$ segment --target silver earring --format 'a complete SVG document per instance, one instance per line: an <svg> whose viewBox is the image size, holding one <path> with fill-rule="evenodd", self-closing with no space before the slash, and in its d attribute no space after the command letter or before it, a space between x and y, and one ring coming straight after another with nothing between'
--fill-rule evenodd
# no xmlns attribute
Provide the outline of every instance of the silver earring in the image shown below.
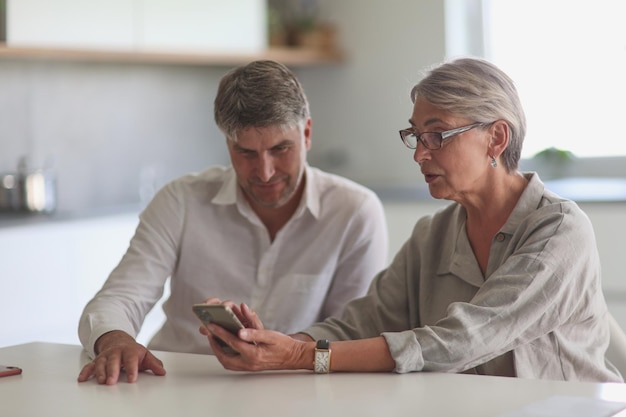
<svg viewBox="0 0 626 417"><path fill-rule="evenodd" d="M498 165L496 160L492 155L490 165L494 168L496 168Z"/></svg>

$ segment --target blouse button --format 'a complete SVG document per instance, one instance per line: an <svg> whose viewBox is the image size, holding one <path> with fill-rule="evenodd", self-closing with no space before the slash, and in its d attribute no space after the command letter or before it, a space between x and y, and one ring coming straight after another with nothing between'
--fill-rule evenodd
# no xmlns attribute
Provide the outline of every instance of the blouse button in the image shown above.
<svg viewBox="0 0 626 417"><path fill-rule="evenodd" d="M496 236L496 240L499 242L503 242L505 239L505 235L502 233L498 233Z"/></svg>

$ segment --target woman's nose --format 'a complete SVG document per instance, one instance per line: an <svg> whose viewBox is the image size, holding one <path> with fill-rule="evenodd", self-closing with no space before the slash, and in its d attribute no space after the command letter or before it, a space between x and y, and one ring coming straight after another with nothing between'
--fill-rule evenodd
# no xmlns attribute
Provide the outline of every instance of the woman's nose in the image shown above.
<svg viewBox="0 0 626 417"><path fill-rule="evenodd" d="M420 164L424 161L428 159L430 159L430 150L425 147L421 142L422 141L418 141L417 145L414 151L414 161Z"/></svg>

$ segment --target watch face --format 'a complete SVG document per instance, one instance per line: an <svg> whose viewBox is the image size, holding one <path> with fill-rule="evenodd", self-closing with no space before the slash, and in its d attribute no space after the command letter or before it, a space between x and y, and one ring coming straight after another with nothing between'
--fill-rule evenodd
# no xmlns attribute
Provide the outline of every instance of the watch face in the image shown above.
<svg viewBox="0 0 626 417"><path fill-rule="evenodd" d="M328 351L324 352L325 351L316 351L315 358L315 372L320 373L329 373L329 363L330 355Z"/></svg>

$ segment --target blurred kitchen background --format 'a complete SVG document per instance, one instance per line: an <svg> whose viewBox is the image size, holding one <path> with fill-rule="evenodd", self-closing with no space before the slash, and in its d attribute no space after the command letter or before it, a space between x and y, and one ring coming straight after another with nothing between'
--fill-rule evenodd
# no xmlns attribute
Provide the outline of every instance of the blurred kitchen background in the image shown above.
<svg viewBox="0 0 626 417"><path fill-rule="evenodd" d="M626 230L626 135L620 125L626 110L626 25L626 4L619 0L580 1L542 0L133 0L0 0L0 202L1 304L0 346L36 340L77 343L76 328L79 313L124 253L136 225L138 213L158 188L177 176L215 164L229 164L224 139L213 122L213 101L219 79L229 68L262 56L283 61L296 71L307 92L313 118L313 145L308 157L310 164L353 179L374 189L383 199L390 227L390 259L408 236L416 219L447 203L430 199L411 151L403 146L396 131L406 126L412 109L408 93L426 69L449 58L468 55L487 57L501 66L517 81L530 125L521 168L538 171L552 189L578 201L595 225L602 260L604 284L610 308L626 328L626 287L623 258ZM158 306L148 319L140 340L145 342L163 318Z"/></svg>

